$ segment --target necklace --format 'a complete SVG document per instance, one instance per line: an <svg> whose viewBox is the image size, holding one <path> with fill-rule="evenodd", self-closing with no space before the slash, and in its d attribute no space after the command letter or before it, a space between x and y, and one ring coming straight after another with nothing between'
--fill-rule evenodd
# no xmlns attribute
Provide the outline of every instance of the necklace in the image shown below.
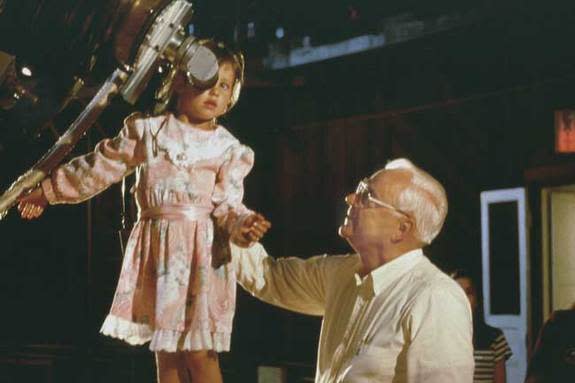
<svg viewBox="0 0 575 383"><path fill-rule="evenodd" d="M157 136L167 123L169 116L170 115L167 115L162 122L155 134L151 128L150 132L152 136L152 150L154 157L157 157L158 153L158 143Z"/></svg>
<svg viewBox="0 0 575 383"><path fill-rule="evenodd" d="M191 167L196 162L214 157L220 154L221 149L219 145L215 145L214 141L218 139L219 133L217 127L212 130L203 130L178 120L179 123L177 127L179 139L169 138L165 140L161 140L161 144L160 149L166 151L169 160L178 167L183 168Z"/></svg>

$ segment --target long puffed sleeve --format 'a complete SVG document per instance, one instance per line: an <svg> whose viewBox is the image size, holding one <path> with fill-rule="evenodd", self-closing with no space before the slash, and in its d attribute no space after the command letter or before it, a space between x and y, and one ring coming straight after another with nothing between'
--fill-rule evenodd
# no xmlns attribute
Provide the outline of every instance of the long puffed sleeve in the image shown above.
<svg viewBox="0 0 575 383"><path fill-rule="evenodd" d="M115 138L102 140L96 146L94 151L88 154L74 158L69 162L56 168L41 184L43 191L50 204L79 203L88 199L104 190L112 184L118 182L144 160L144 152L141 144L142 128L136 116L133 115L125 119L123 128Z"/></svg>
<svg viewBox="0 0 575 383"><path fill-rule="evenodd" d="M238 143L232 145L227 150L225 160L218 172L216 182L212 196L212 201L215 206L213 213L215 224L214 237L212 249L213 255L213 265L217 267L230 261L231 257L229 241L233 231L238 226L252 213L242 202L244 192L243 181L253 166L254 162L254 152L248 147Z"/></svg>
<svg viewBox="0 0 575 383"><path fill-rule="evenodd" d="M243 181L252 168L254 163L254 153L249 147L239 144L233 144L227 151L225 160L218 172L215 187L212 197L212 201L216 207L213 214L219 226L224 227L230 234L234 224L244 216L252 212L242 204L244 192Z"/></svg>

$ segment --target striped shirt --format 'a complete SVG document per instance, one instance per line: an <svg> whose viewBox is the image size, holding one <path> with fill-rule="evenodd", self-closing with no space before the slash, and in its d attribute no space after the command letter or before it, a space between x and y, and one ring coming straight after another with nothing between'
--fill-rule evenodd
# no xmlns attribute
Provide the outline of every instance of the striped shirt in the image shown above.
<svg viewBox="0 0 575 383"><path fill-rule="evenodd" d="M511 350L502 331L500 329L489 326L483 323L474 327L475 334L474 338L474 358L475 362L474 379L474 383L492 383L494 380L494 374L495 366L499 361L509 359L512 354Z"/></svg>

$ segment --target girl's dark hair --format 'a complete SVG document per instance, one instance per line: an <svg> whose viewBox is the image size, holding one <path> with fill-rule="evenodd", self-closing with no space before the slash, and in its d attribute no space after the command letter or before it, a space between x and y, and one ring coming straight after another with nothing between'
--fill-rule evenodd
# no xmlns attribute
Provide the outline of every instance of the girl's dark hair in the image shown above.
<svg viewBox="0 0 575 383"><path fill-rule="evenodd" d="M466 269L456 269L449 274L452 279L456 280L461 278L465 278L469 279L474 290L477 299L478 305L477 309L481 311L481 305L482 299L481 292L478 288L476 281L476 277Z"/></svg>
<svg viewBox="0 0 575 383"><path fill-rule="evenodd" d="M462 269L458 269L449 274L453 279L466 278L470 280L476 295L477 306L473 316L473 344L475 349L482 350L489 349L493 343L494 340L501 334L501 330L498 329L487 324L485 320L482 295L475 281L481 279L475 278L469 271Z"/></svg>
<svg viewBox="0 0 575 383"><path fill-rule="evenodd" d="M452 279L467 278L471 280L475 288L475 279L467 270L463 269L456 269L449 274Z"/></svg>

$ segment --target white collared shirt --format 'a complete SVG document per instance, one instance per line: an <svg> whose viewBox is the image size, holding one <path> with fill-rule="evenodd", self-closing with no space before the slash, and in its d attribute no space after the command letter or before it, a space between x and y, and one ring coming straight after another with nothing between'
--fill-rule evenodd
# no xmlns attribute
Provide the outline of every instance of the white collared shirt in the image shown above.
<svg viewBox="0 0 575 383"><path fill-rule="evenodd" d="M357 273L361 261L358 255L330 256L318 256L305 260L297 258L272 259L259 243L245 250L232 245L232 256L239 283L255 296L269 303L291 310L307 314L323 316L315 383L337 382L356 383L376 382L471 383L473 378L472 316L467 298L459 285L438 269L425 257L420 249L409 252L381 266L362 278Z"/></svg>

